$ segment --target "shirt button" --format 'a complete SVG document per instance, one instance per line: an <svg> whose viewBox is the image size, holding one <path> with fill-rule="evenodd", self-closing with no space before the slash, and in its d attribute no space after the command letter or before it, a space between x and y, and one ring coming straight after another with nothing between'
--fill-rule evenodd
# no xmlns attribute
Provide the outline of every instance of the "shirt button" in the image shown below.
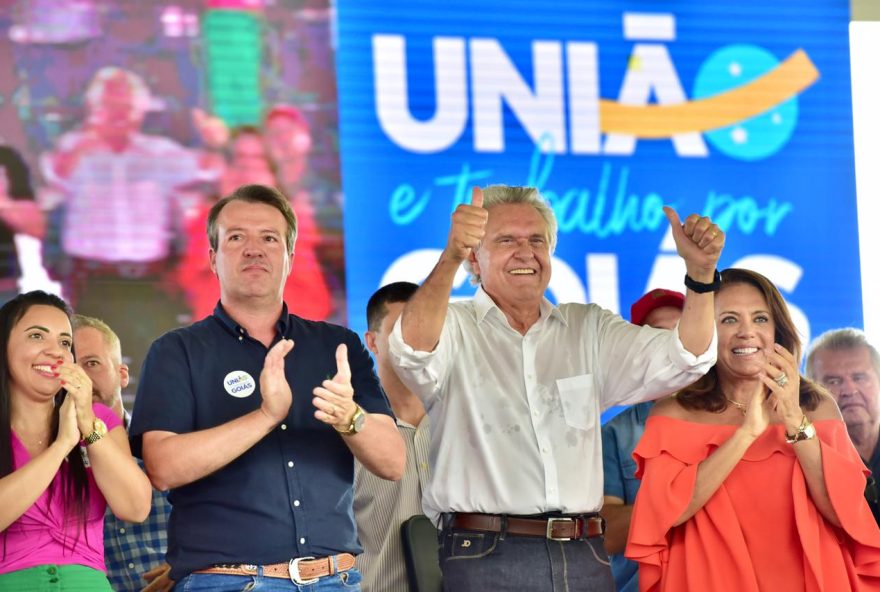
<svg viewBox="0 0 880 592"><path fill-rule="evenodd" d="M295 507L299 507L300 506L300 502L299 500L295 500L294 499L293 504Z"/></svg>
<svg viewBox="0 0 880 592"><path fill-rule="evenodd" d="M534 410L533 412L533 416L536 417L540 416L539 415L539 411L538 410Z"/></svg>
<svg viewBox="0 0 880 592"><path fill-rule="evenodd" d="M289 468L293 468L294 466L294 462L289 460L287 464Z"/></svg>
<svg viewBox="0 0 880 592"><path fill-rule="evenodd" d="M122 535L123 534L126 532L125 528L120 528L119 531Z"/></svg>
<svg viewBox="0 0 880 592"><path fill-rule="evenodd" d="M129 569L134 569L135 567L134 563L129 563L128 566Z"/></svg>
<svg viewBox="0 0 880 592"><path fill-rule="evenodd" d="M286 424L281 424L280 427L281 430L286 430L287 428Z"/></svg>
<svg viewBox="0 0 880 592"><path fill-rule="evenodd" d="M300 544L305 544L306 540L305 538L300 538L299 541Z"/></svg>
<svg viewBox="0 0 880 592"><path fill-rule="evenodd" d="M542 450L542 452L546 454L547 452L548 454L548 449L547 447L543 447Z"/></svg>
<svg viewBox="0 0 880 592"><path fill-rule="evenodd" d="M49 566L47 569L47 573L51 575L53 575L57 572L57 568L54 566Z"/></svg>
<svg viewBox="0 0 880 592"><path fill-rule="evenodd" d="M239 336L238 339L239 341L243 341L243 337L241 336Z"/></svg>

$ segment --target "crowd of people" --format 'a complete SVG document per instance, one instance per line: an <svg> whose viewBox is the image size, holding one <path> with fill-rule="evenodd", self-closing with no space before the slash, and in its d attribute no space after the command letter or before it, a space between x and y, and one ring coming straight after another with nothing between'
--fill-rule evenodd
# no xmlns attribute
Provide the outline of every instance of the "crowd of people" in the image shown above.
<svg viewBox="0 0 880 592"><path fill-rule="evenodd" d="M312 320L344 321L343 293L344 267L340 192L310 170L309 161L313 147L309 121L300 109L283 103L269 109L259 127L246 126L230 129L219 119L194 108L191 123L200 141L197 147L185 147L168 137L142 131L154 98L143 79L130 70L108 66L96 72L84 94L84 117L81 125L57 138L54 148L41 154L34 176L17 150L7 146L0 147L0 165L8 181L0 185L0 297L5 301L17 293L21 272L13 234L27 234L42 241L42 262L50 278L58 282L66 301L80 313L103 318L118 331L132 365L132 384L137 385L141 364L155 335L210 315L219 297L219 287L205 261L204 227L210 206L237 186L256 183L280 188L300 216L296 267L289 280L288 290L291 312ZM137 309L151 323L131 323L129 307ZM31 179L36 175L41 180L36 189Z"/></svg>
<svg viewBox="0 0 880 592"><path fill-rule="evenodd" d="M88 95L93 117L44 160L45 173L64 194L60 234L76 316L59 297L37 291L12 296L0 310L0 590L212 590L409 591L399 529L408 518L424 513L438 529L438 562L445 590L842 591L880 590L879 490L871 471L880 468L880 355L858 329L829 331L813 342L800 373L803 348L782 295L766 277L747 269L717 269L726 234L708 218L664 208L685 273L686 294L658 288L633 304L629 321L594 304L552 303L545 297L558 233L554 211L534 188L497 185L473 190L471 201L456 207L442 255L421 286L401 281L379 288L367 304L365 336L324 320L333 307L321 267L321 205L300 186L309 132L299 112L286 106L268 113L265 130L245 128L226 133L204 114L196 114L206 147L198 153L138 132L145 88L130 72L100 71ZM8 232L47 232L13 152L0 152L6 172L0 179L0 227ZM176 200L145 206L200 178L219 182L220 198L198 203L184 252L175 244ZM198 314L187 326L166 327L149 305L172 295L158 278L176 274L181 260L199 280L182 294ZM122 351L138 347L131 325L151 338L130 416L120 398L132 375ZM449 303L455 275L463 264L477 289L472 299ZM123 295L129 307L124 318L100 311L107 294ZM631 407L602 428L600 411L617 404ZM105 236L89 231L98 223L115 229ZM210 149L229 145L228 163Z"/></svg>

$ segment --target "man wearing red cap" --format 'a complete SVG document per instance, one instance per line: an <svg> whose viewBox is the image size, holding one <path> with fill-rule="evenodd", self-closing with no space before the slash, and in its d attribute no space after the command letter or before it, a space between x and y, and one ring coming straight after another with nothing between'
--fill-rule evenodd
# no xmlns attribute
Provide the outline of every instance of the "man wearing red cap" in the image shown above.
<svg viewBox="0 0 880 592"><path fill-rule="evenodd" d="M603 466L604 470L604 499L601 514L606 519L605 546L610 556L615 585L618 592L638 592L638 564L627 559L622 555L626 544L632 509L640 482L634 475L636 467L632 454L645 428L645 423L654 401L646 401L632 406L609 421L602 429ZM686 296L678 292L662 289L654 289L643 296L631 306L631 322L636 325L672 330L681 318Z"/></svg>

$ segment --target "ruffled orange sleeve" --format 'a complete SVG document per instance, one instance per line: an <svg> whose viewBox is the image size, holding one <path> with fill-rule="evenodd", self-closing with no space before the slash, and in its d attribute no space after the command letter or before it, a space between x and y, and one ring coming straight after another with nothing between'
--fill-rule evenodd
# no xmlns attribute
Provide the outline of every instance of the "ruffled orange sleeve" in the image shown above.
<svg viewBox="0 0 880 592"><path fill-rule="evenodd" d="M880 590L880 531L864 497L866 477L870 474L855 449L846 431L845 424L838 420L815 421L821 447L823 472L830 501L840 522L839 529L822 519L809 497L806 482L799 464L796 464L796 478L791 481L797 527L804 553L807 590L835 590L841 581L849 581L853 590Z"/></svg>
<svg viewBox="0 0 880 592"><path fill-rule="evenodd" d="M686 508L692 496L699 464L732 435L735 427L691 423L664 417L653 417L648 420L645 433L634 454L642 484L634 507L626 556L640 563L640 587L641 591L728 590L759 592L758 580L738 515L725 482L702 508L682 525L672 526ZM803 580L806 592L836 592L842 590L880 590L880 532L863 496L867 471L851 443L842 421L816 421L820 443L825 480L830 500L841 523L840 527L833 526L823 518L810 497L804 476L793 450L779 434L756 442L743 457L756 463L778 454L790 458L790 492L796 532L794 537L782 537L794 546L779 552L801 552L803 556ZM767 486L783 495L784 489L775 489L769 482Z"/></svg>
<svg viewBox="0 0 880 592"><path fill-rule="evenodd" d="M660 416L648 418L645 432L633 455L637 464L636 475L642 482L633 511L626 556L640 564L639 576L641 592L699 590L736 590L740 592L758 592L757 582L748 568L750 561L743 536L728 536L741 531L734 510L722 487L704 508L679 527L673 526L692 498L699 464L731 435L728 426L705 425L679 421Z"/></svg>

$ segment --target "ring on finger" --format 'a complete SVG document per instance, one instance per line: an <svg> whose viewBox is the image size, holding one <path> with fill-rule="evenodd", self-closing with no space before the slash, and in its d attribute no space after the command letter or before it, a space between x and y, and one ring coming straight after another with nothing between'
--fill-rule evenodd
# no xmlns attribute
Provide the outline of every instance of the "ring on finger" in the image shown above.
<svg viewBox="0 0 880 592"><path fill-rule="evenodd" d="M784 371L781 375L773 379L780 387L785 387L787 384L789 380L787 375Z"/></svg>

